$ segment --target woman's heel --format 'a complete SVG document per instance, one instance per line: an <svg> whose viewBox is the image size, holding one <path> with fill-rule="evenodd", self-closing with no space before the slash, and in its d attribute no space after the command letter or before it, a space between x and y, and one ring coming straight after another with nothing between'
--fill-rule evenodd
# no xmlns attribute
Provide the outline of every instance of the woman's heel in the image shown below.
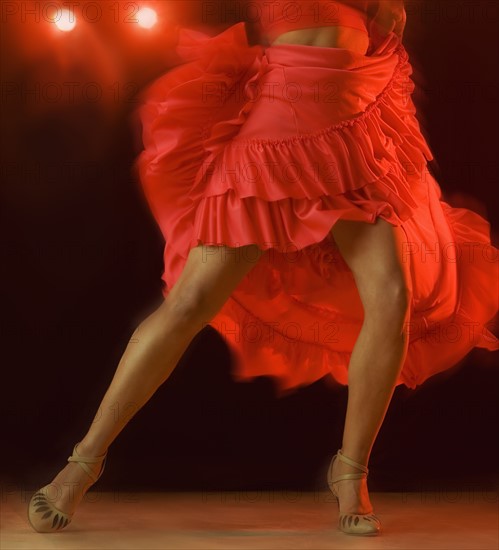
<svg viewBox="0 0 499 550"><path fill-rule="evenodd" d="M35 492L30 501L28 507L28 519L34 530L45 533L58 531L66 527L71 521L73 514L67 514L56 508L50 501L48 491L51 484L48 484ZM94 484L101 476L105 467L107 456L107 452L100 456L96 457L86 457L78 455L76 443L72 455L68 458L68 462L77 462L92 480ZM103 461L99 472L97 475L86 465L97 463Z"/></svg>
<svg viewBox="0 0 499 550"><path fill-rule="evenodd" d="M339 497L334 487L335 483L344 480L367 478L368 472L369 471L367 467L352 460L344 455L341 449L332 457L328 473L328 485L332 493L336 498L339 508ZM340 514L338 526L340 530L348 534L359 535L378 535L381 531L381 523L378 517L373 513L367 514ZM358 473L346 474L340 475L333 479L331 477L333 463L337 458L346 463L363 471L363 473Z"/></svg>

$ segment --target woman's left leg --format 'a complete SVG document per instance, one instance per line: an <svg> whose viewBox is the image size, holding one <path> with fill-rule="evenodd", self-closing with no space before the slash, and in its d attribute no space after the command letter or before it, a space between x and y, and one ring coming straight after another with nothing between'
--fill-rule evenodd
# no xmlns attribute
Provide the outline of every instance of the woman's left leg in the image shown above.
<svg viewBox="0 0 499 550"><path fill-rule="evenodd" d="M412 292L408 261L403 259L403 248L406 238L402 228L393 226L379 217L375 224L339 220L332 229L332 234L342 256L352 271L364 309L364 322L353 350L348 368L348 403L342 445L344 455L364 465L368 464L371 450L384 418L394 391L396 381L406 355L408 343L406 329ZM340 501L340 513L368 514L373 511L367 489L367 480L342 480L335 485ZM333 466L333 477L346 473L359 473L358 469L335 459Z"/></svg>

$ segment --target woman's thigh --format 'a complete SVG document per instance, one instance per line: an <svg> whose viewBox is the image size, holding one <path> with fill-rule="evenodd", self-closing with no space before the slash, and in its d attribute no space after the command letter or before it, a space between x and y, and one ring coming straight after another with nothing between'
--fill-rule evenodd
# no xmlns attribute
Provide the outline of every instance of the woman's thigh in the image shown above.
<svg viewBox="0 0 499 550"><path fill-rule="evenodd" d="M364 306L374 305L379 306L383 301L387 301L390 296L402 293L410 295L411 289L410 265L406 253L407 240L405 232L402 227L393 225L378 217L375 224L345 220L338 220L331 231L334 240L342 256L354 275L360 296Z"/></svg>
<svg viewBox="0 0 499 550"><path fill-rule="evenodd" d="M264 252L255 245L246 245L239 247L201 245L191 248L182 273L169 293L167 301L174 304L178 309L195 316L199 314L210 317L216 314L242 279L257 263Z"/></svg>

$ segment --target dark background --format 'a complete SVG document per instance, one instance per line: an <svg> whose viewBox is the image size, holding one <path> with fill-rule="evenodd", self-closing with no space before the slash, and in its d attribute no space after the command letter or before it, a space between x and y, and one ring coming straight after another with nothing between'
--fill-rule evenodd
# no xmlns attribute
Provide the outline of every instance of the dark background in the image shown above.
<svg viewBox="0 0 499 550"><path fill-rule="evenodd" d="M240 13L227 20L216 16L203 21L197 2L152 2L164 16L161 24L146 33L125 19L131 10L111 15L104 7L102 18L79 25L73 33L56 33L43 18L2 12L1 184L2 326L2 480L4 487L31 490L48 482L62 468L75 443L85 434L136 324L160 297L163 241L130 168L142 145L133 115L139 90L172 66L171 27L173 23L221 29L243 18ZM112 444L107 470L99 482L100 489L199 490L312 489L323 484L322 469L340 444L348 388L331 388L322 381L277 401L271 380L263 378L249 384L232 383L227 349L216 333L208 327L195 338L173 374ZM497 2L405 2L408 18L404 41L411 57L417 89L413 97L424 132L438 162L432 166L446 195L489 216L495 236L498 228L497 179L497 31ZM463 490L479 496L496 486L498 406L497 355L476 349L451 370L433 377L415 391L398 386L370 458L370 490ZM94 89L102 91L102 97L94 100ZM68 94L71 82L79 84Z"/></svg>

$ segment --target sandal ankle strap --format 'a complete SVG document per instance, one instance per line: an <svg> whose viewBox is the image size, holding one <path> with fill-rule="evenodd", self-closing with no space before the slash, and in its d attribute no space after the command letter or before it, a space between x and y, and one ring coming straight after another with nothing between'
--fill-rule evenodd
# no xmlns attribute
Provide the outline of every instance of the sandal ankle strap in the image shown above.
<svg viewBox="0 0 499 550"><path fill-rule="evenodd" d="M366 476L365 472L361 474L344 474L340 475L333 479L330 479L329 483L332 484L338 482L336 481L355 479L362 479L366 477Z"/></svg>
<svg viewBox="0 0 499 550"><path fill-rule="evenodd" d="M344 455L341 449L332 457L329 467L328 472L328 483L331 487L335 483L342 480L346 480L367 478L369 471L367 467L349 458ZM333 479L331 478L333 463L336 458L338 458L344 462L350 465L358 468L362 470L362 473L350 473L342 474Z"/></svg>
<svg viewBox="0 0 499 550"><path fill-rule="evenodd" d="M344 455L341 449L340 448L337 452L338 456L340 460L363 471L366 475L370 472L369 471L368 467L359 463ZM364 475L358 474L355 475L361 475L362 478L363 476Z"/></svg>
<svg viewBox="0 0 499 550"><path fill-rule="evenodd" d="M87 474L92 479L94 483L99 479L102 474L104 470L105 465L107 456L107 451L102 455L95 457L88 457L82 456L78 454L77 450L78 442L73 449L73 454L66 460L69 462L74 462L78 463ZM101 462L103 461L100 471L97 475L86 465L88 464L93 464Z"/></svg>

